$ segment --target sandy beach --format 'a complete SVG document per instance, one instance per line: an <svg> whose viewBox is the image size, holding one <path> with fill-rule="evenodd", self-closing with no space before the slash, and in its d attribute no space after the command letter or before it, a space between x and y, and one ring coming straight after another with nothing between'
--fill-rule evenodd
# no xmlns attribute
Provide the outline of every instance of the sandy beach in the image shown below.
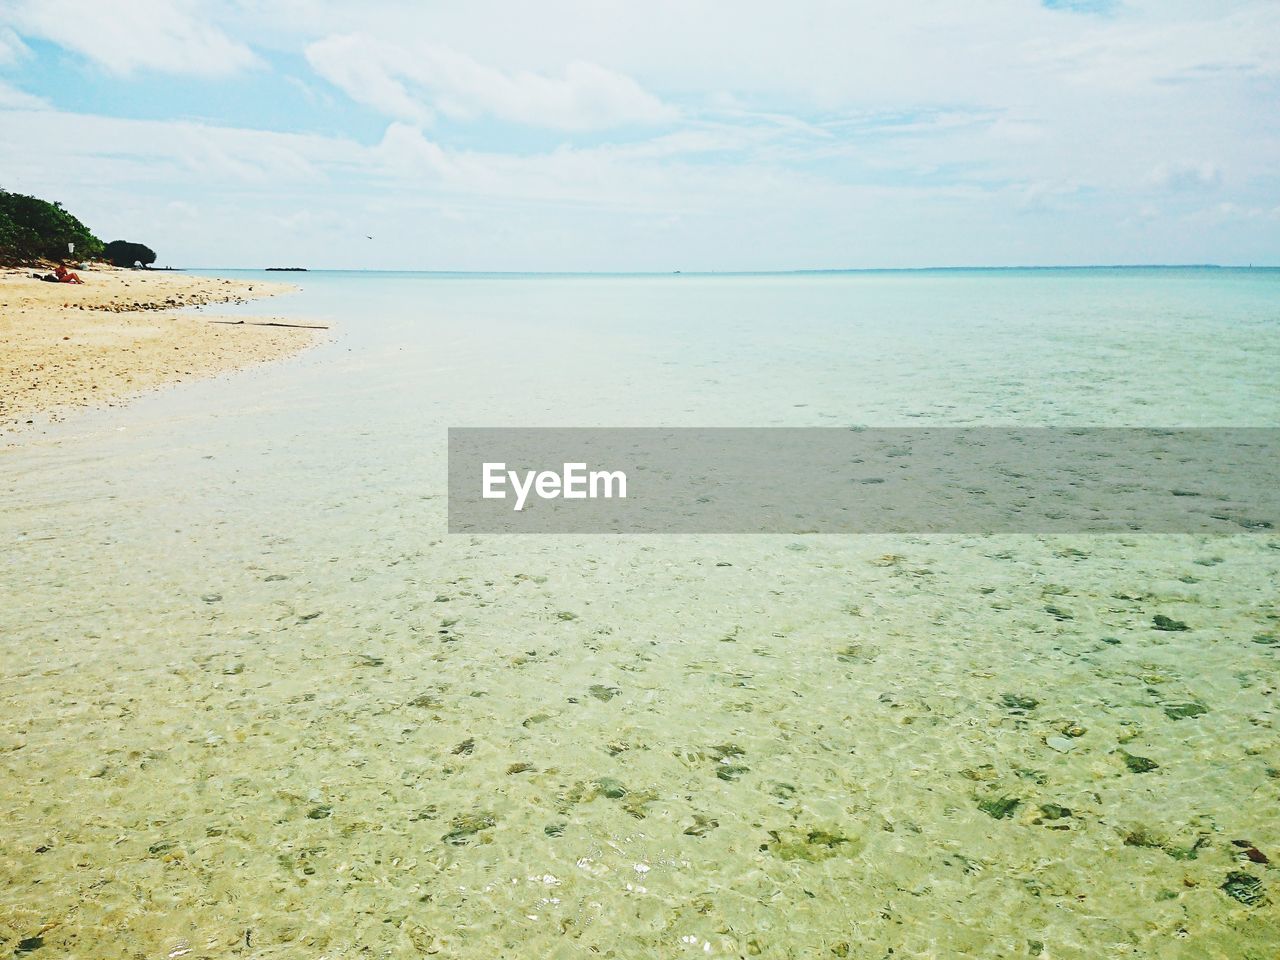
<svg viewBox="0 0 1280 960"><path fill-rule="evenodd" d="M7 269L0 273L0 430L22 429L43 419L60 419L77 407L120 404L143 391L285 357L314 343L320 331L239 323L218 323L216 313L181 312L183 308L242 302L293 290L289 284L103 268L83 272L84 285L46 283L32 277L32 270Z"/></svg>

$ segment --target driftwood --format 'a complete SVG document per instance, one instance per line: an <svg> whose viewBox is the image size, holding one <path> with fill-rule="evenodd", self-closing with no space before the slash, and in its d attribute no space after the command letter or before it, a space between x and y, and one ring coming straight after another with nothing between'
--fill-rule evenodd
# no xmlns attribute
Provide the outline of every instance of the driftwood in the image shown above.
<svg viewBox="0 0 1280 960"><path fill-rule="evenodd" d="M207 322L231 325L250 325L307 329L321 329L326 330L330 328L326 325L313 325L263 321L247 321L243 320L237 321L211 320Z"/></svg>

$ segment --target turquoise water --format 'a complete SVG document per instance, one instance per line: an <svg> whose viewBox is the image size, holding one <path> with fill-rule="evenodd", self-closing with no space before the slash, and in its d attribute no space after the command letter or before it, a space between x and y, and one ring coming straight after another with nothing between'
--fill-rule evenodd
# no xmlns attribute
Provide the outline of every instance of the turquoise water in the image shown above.
<svg viewBox="0 0 1280 960"><path fill-rule="evenodd" d="M332 324L331 340L285 363L176 388L29 435L4 451L0 630L7 666L0 715L0 946L40 935L48 953L83 956L655 956L1268 956L1280 936L1276 871L1247 853L1280 860L1276 666L1280 540L1272 532L1232 537L459 537L444 533L445 430L451 426L1021 425L1280 426L1280 270L943 271L721 276L494 276L407 274L226 274L298 282L300 293L219 312L264 313ZM1155 614L1186 624L1187 630L1154 630Z"/></svg>

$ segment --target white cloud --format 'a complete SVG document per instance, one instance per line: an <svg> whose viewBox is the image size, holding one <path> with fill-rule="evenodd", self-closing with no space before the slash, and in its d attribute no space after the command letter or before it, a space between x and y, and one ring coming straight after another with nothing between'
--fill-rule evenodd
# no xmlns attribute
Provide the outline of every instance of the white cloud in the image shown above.
<svg viewBox="0 0 1280 960"><path fill-rule="evenodd" d="M351 34L330 37L308 45L306 55L314 69L357 101L393 117L418 123L428 122L435 112L463 120L485 115L525 125L571 131L603 129L632 124L651 124L674 120L678 113L644 90L633 79L593 63L577 60L568 63L557 77L525 70L507 72L481 63L446 46L430 44L400 44Z"/></svg>
<svg viewBox="0 0 1280 960"><path fill-rule="evenodd" d="M25 56L29 55L29 51L15 32L10 27L0 26L0 66L8 66L15 63Z"/></svg>
<svg viewBox="0 0 1280 960"><path fill-rule="evenodd" d="M14 0L3 7L14 29L27 36L41 37L82 55L114 74L126 75L138 70L210 76L228 75L253 65L257 60L247 45L232 39L211 22L208 13L189 0L129 0L125 4L97 0Z"/></svg>
<svg viewBox="0 0 1280 960"><path fill-rule="evenodd" d="M384 48L356 35L330 37L307 46L306 59L320 75L343 91L355 101L390 116L418 123L428 122L434 115L424 102L410 93L405 84L397 75L412 67L412 61L396 48Z"/></svg>
<svg viewBox="0 0 1280 960"><path fill-rule="evenodd" d="M427 140L421 131L407 124L395 122L388 127L381 141L374 151L379 158L391 171L411 175L424 170L435 175L441 175L454 171L455 165L440 146Z"/></svg>
<svg viewBox="0 0 1280 960"><path fill-rule="evenodd" d="M0 110L7 109L18 109L23 110L42 109L47 107L48 103L42 98L32 95L0 81Z"/></svg>
<svg viewBox="0 0 1280 960"><path fill-rule="evenodd" d="M1217 164L1207 162L1164 162L1157 165L1146 178L1149 184L1160 189L1176 191L1188 191L1214 189L1221 184L1222 174Z"/></svg>

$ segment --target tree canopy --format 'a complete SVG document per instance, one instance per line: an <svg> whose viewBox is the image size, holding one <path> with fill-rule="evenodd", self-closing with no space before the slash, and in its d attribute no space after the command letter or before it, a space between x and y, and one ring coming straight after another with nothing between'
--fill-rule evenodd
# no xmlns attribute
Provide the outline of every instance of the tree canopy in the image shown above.
<svg viewBox="0 0 1280 960"><path fill-rule="evenodd" d="M144 244L121 240L116 240L106 244L102 255L111 263L116 266L131 267L138 263L147 267L156 261L156 253Z"/></svg>
<svg viewBox="0 0 1280 960"><path fill-rule="evenodd" d="M63 208L60 203L47 201L34 197L0 190L0 262L11 264L29 263L40 259L59 260L73 256L77 259L97 259L102 255L103 244L82 222ZM69 253L68 243L75 245L74 254Z"/></svg>

